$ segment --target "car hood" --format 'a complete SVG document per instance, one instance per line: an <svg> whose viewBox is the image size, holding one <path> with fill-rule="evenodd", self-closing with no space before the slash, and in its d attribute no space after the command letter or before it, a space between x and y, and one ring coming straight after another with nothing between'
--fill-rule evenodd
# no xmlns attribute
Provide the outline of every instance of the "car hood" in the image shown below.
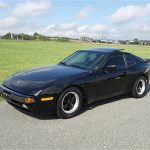
<svg viewBox="0 0 150 150"><path fill-rule="evenodd" d="M47 66L45 67L32 69L27 71L21 72L12 76L4 81L3 85L13 90L26 94L26 93L31 94L35 93L36 91L40 90L46 86L55 84L56 81L62 80L68 78L88 72L87 70L82 69L73 67L69 67L62 65L50 65L52 66Z"/></svg>

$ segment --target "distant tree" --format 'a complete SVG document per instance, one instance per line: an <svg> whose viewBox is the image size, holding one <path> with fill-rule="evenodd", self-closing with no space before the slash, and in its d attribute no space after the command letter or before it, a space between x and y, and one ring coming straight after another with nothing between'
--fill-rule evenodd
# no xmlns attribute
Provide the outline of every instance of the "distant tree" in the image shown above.
<svg viewBox="0 0 150 150"><path fill-rule="evenodd" d="M41 34L39 34L35 32L33 35L34 40L38 40L40 35Z"/></svg>
<svg viewBox="0 0 150 150"><path fill-rule="evenodd" d="M60 39L59 37L57 41L64 42L68 42L70 40L68 38L64 37L60 37Z"/></svg>
<svg viewBox="0 0 150 150"><path fill-rule="evenodd" d="M25 34L22 33L20 34L18 34L18 40L23 40L23 35Z"/></svg>
<svg viewBox="0 0 150 150"><path fill-rule="evenodd" d="M42 35L40 35L39 38L39 40L46 41L50 41L50 37Z"/></svg>
<svg viewBox="0 0 150 150"><path fill-rule="evenodd" d="M18 34L14 34L8 33L0 37L3 39L7 39L20 40L34 40L47 41L51 41L51 40L55 41L66 42L72 39L65 37L52 37L43 35L36 32L32 35L22 33Z"/></svg>
<svg viewBox="0 0 150 150"><path fill-rule="evenodd" d="M48 36L43 35L36 33L34 33L33 36L34 40L49 41L50 39L50 37Z"/></svg>
<svg viewBox="0 0 150 150"><path fill-rule="evenodd" d="M127 41L121 40L123 41L119 41L120 44L127 44Z"/></svg>
<svg viewBox="0 0 150 150"><path fill-rule="evenodd" d="M31 35L26 34L22 34L22 39L25 40L34 40L33 36Z"/></svg>
<svg viewBox="0 0 150 150"><path fill-rule="evenodd" d="M96 43L98 41L96 40L92 40L93 43Z"/></svg>
<svg viewBox="0 0 150 150"><path fill-rule="evenodd" d="M11 33L8 33L4 35L0 38L3 39L11 39Z"/></svg>
<svg viewBox="0 0 150 150"><path fill-rule="evenodd" d="M39 36L39 34L35 32L33 35L34 36Z"/></svg>
<svg viewBox="0 0 150 150"><path fill-rule="evenodd" d="M150 42L149 42L144 45L150 45Z"/></svg>

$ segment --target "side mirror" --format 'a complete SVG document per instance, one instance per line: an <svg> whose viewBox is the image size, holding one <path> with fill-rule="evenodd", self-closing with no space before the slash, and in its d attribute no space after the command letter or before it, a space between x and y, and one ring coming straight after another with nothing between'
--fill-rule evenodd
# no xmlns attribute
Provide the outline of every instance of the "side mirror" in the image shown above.
<svg viewBox="0 0 150 150"><path fill-rule="evenodd" d="M113 71L117 70L117 69L116 65L108 65L108 67L107 65L105 69L108 71Z"/></svg>

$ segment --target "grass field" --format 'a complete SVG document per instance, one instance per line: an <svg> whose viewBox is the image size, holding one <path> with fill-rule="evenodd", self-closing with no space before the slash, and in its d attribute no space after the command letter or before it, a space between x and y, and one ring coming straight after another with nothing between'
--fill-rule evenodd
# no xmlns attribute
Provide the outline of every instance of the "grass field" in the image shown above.
<svg viewBox="0 0 150 150"><path fill-rule="evenodd" d="M69 42L56 42L50 41L52 42L34 41L18 41L4 40L0 40L0 83L7 77L17 72L30 68L34 67L47 65L52 64L54 64L58 62L76 50L94 47L113 47L122 48L126 49L126 50L144 58L150 58L150 46L146 46L122 45L116 45L96 44L89 43Z"/></svg>

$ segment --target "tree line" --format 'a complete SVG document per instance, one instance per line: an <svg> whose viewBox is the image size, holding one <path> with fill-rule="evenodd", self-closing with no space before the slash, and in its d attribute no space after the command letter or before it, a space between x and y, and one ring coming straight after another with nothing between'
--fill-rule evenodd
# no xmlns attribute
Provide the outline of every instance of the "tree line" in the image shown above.
<svg viewBox="0 0 150 150"><path fill-rule="evenodd" d="M52 37L43 35L38 33L34 33L33 35L25 34L24 33L18 34L10 33L10 32L0 37L1 39L16 40L32 40L47 41L52 41L50 40L55 41L66 42L70 40L70 38L64 37Z"/></svg>

